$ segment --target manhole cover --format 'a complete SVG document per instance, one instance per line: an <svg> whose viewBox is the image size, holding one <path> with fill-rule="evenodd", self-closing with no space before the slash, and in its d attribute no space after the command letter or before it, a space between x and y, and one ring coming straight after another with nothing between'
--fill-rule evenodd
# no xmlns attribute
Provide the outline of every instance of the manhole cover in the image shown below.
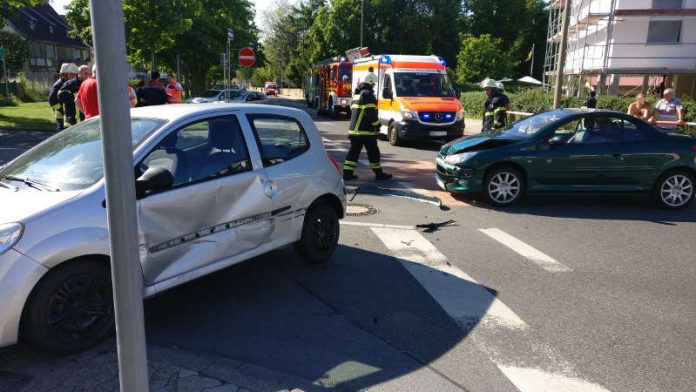
<svg viewBox="0 0 696 392"><path fill-rule="evenodd" d="M368 204L360 203L348 203L346 210L346 216L365 216L377 214L378 210L376 208Z"/></svg>

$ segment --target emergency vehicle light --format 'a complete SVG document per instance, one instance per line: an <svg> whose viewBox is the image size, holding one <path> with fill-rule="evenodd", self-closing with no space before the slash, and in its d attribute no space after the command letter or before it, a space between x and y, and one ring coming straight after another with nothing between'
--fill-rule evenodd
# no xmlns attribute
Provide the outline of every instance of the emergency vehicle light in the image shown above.
<svg viewBox="0 0 696 392"><path fill-rule="evenodd" d="M446 60L445 62L444 58L440 57L438 57L440 64L444 67L446 67Z"/></svg>
<svg viewBox="0 0 696 392"><path fill-rule="evenodd" d="M444 115L445 119L446 120L450 120L452 118L452 114L448 114L450 113Z"/></svg>
<svg viewBox="0 0 696 392"><path fill-rule="evenodd" d="M391 64L391 60L390 56L386 55L385 55L381 57L380 62L380 63L385 64Z"/></svg>

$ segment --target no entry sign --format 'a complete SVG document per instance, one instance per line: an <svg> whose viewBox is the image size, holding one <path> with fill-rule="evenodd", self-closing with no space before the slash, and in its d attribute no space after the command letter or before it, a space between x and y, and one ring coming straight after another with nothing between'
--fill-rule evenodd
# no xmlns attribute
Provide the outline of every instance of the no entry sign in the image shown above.
<svg viewBox="0 0 696 392"><path fill-rule="evenodd" d="M242 67L250 67L254 64L255 60L255 56L254 52L251 48L247 47L243 48L239 51L238 59L239 63Z"/></svg>

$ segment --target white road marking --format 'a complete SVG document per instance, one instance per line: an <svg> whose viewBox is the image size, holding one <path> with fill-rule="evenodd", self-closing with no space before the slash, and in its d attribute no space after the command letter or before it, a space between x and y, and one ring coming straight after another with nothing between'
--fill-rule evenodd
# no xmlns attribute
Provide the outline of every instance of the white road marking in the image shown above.
<svg viewBox="0 0 696 392"><path fill-rule="evenodd" d="M355 226L373 227L380 228L388 228L406 230L413 230L416 228L413 226L397 225L383 224L375 223L361 222L342 220L340 222L342 225Z"/></svg>
<svg viewBox="0 0 696 392"><path fill-rule="evenodd" d="M480 231L514 251L535 263L547 271L552 272L572 272L571 268L559 262L533 247L497 228L481 228Z"/></svg>
<svg viewBox="0 0 696 392"><path fill-rule="evenodd" d="M441 252L417 231L389 228L372 227L372 230L392 253L421 284L452 318L465 328L481 323L498 325L511 329L525 329L529 326L517 315L471 277L456 267L452 266ZM433 273L436 270L442 273Z"/></svg>
<svg viewBox="0 0 696 392"><path fill-rule="evenodd" d="M381 227L377 224L359 223L358 226L371 226L371 229L398 260L439 304L462 328L472 340L516 387L520 392L553 392L557 391L578 392L610 392L601 386L578 378L570 365L549 347L543 343L532 339L533 334L530 327L509 308L467 274L449 263L447 257L415 229L401 229L386 227ZM527 366L528 362L527 356L533 349L542 354L544 368L555 369L554 372ZM516 343L511 346L499 338L505 335L504 331L513 334L509 339ZM515 362L526 366L514 366Z"/></svg>

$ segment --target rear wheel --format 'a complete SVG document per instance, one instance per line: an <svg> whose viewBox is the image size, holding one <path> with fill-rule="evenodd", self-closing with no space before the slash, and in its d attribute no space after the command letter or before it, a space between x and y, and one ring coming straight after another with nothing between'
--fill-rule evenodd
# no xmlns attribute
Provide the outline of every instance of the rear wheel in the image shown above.
<svg viewBox="0 0 696 392"><path fill-rule="evenodd" d="M693 200L695 191L694 189L695 183L693 175L686 171L679 170L666 173L658 180L654 189L653 197L660 207L667 209L681 209L687 207Z"/></svg>
<svg viewBox="0 0 696 392"><path fill-rule="evenodd" d="M340 232L339 218L337 213L333 208L326 204L318 204L311 207L306 213L302 230L301 239L295 244L295 248L306 263L313 265L321 264L329 259L333 253L337 245Z"/></svg>
<svg viewBox="0 0 696 392"><path fill-rule="evenodd" d="M520 172L516 169L512 167L501 167L490 172L486 177L484 184L484 196L487 202L496 206L506 206L514 204L520 199L524 192L524 181Z"/></svg>
<svg viewBox="0 0 696 392"><path fill-rule="evenodd" d="M390 123L388 129L388 140L391 145L395 146L399 146L403 144L403 142L399 135L397 130L393 123Z"/></svg>
<svg viewBox="0 0 696 392"><path fill-rule="evenodd" d="M93 346L113 332L114 318L110 272L106 266L101 263L92 261L76 261L53 269L40 281L33 291L24 310L22 321L22 331L31 343L44 350L63 353L82 351Z"/></svg>

